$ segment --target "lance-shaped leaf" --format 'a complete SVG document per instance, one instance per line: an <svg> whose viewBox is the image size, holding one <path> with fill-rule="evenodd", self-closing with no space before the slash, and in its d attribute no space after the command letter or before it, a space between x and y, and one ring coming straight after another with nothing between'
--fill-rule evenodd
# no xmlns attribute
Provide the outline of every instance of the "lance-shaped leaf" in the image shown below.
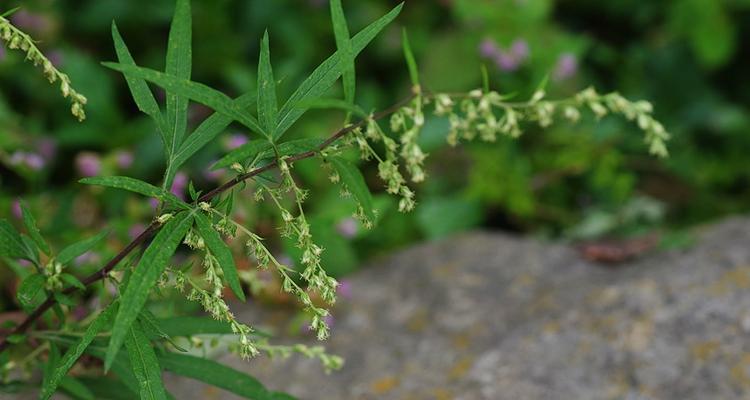
<svg viewBox="0 0 750 400"><path fill-rule="evenodd" d="M189 80L191 75L192 61L192 50L191 46L192 30L191 9L189 0L177 0L169 33L165 73L176 77ZM166 103L166 120L170 130L168 136L170 150L168 154L174 154L181 143L186 131L187 121L188 98L174 92L167 92Z"/></svg>
<svg viewBox="0 0 750 400"><path fill-rule="evenodd" d="M306 108L297 106L299 103L320 97L330 88L341 75L345 67L345 60L341 52L337 52L320 64L306 80L302 82L295 92L289 98L279 112L279 123L275 133L277 139L283 135L305 112ZM403 3L401 3L388 13L365 28L353 37L351 41L352 49L352 58L356 57L374 38L374 37L400 13Z"/></svg>
<svg viewBox="0 0 750 400"><path fill-rule="evenodd" d="M407 33L405 27L402 32L402 46L410 77L413 86L418 87L419 85L418 69L417 67L415 58L412 52Z"/></svg>
<svg viewBox="0 0 750 400"><path fill-rule="evenodd" d="M344 96L347 103L353 104L355 97L355 86L356 82L354 58L347 22L342 7L341 0L331 0L330 4L333 27L337 49L341 53L343 60L343 68L342 76Z"/></svg>
<svg viewBox="0 0 750 400"><path fill-rule="evenodd" d="M293 397L282 393L272 392L267 389L256 379L246 374L211 360L194 356L169 352L164 352L158 355L161 366L165 369L179 375L195 379L226 390L245 398L257 400L293 400Z"/></svg>
<svg viewBox="0 0 750 400"><path fill-rule="evenodd" d="M48 400L57 388L63 378L81 356L94 339L96 335L110 325L115 312L117 308L117 302L111 304L93 320L79 340L66 351L57 367L45 383L42 389L41 400Z"/></svg>
<svg viewBox="0 0 750 400"><path fill-rule="evenodd" d="M206 246L209 251L217 260L224 274L224 278L235 295L244 302L245 296L242 290L239 279L236 267L231 251L219 234L212 226L210 219L200 213L195 213L195 220L199 233L204 240Z"/></svg>
<svg viewBox="0 0 750 400"><path fill-rule="evenodd" d="M319 98L317 99L311 99L307 101L301 102L297 106L301 108L310 109L340 109L352 114L363 119L368 117L368 114L359 106L343 100L331 98Z"/></svg>
<svg viewBox="0 0 750 400"><path fill-rule="evenodd" d="M16 296L21 306L27 309L35 307L43 302L45 298L44 293L44 287L47 279L41 274L33 274L26 277L20 284L17 290Z"/></svg>
<svg viewBox="0 0 750 400"><path fill-rule="evenodd" d="M261 48L258 67L258 77L257 92L258 104L257 108L258 118L262 128L272 137L275 137L275 132L277 120L278 108L276 93L276 86L270 60L270 56L268 32L266 31L261 42Z"/></svg>
<svg viewBox="0 0 750 400"><path fill-rule="evenodd" d="M227 154L215 163L211 168L212 170L229 167L236 162L242 162L246 160L255 158L258 155L272 149L272 145L269 141L258 139L246 143Z"/></svg>
<svg viewBox="0 0 750 400"><path fill-rule="evenodd" d="M156 198L174 207L186 209L191 207L171 193L148 183L134 178L123 176L107 176L105 177L94 177L84 178L78 181L84 184L96 185L126 190L150 197Z"/></svg>
<svg viewBox="0 0 750 400"><path fill-rule="evenodd" d="M117 354L131 326L136 319L145 303L150 292L165 269L171 257L190 228L193 221L193 212L181 212L173 217L165 224L144 253L132 274L125 290L120 300L120 306L114 324L105 361L105 368L109 369Z"/></svg>
<svg viewBox="0 0 750 400"><path fill-rule="evenodd" d="M331 157L329 160L338 173L341 180L348 190L355 198L363 210L365 214L370 221L375 221L375 217L373 209L373 205L372 196L360 171L355 165L348 161L337 157Z"/></svg>
<svg viewBox="0 0 750 400"><path fill-rule="evenodd" d="M131 76L125 75L125 79L132 97L140 111L151 117L155 122L159 131L166 150L170 149L167 138L167 126L151 90L145 80ZM113 20L112 27L112 35L118 60L121 64L125 65L136 66L135 62L131 55Z"/></svg>
<svg viewBox="0 0 750 400"><path fill-rule="evenodd" d="M46 242L41 235L40 231L33 216L23 201L20 204L22 212L23 221L25 226L28 233L31 238L36 244L45 254L50 255L50 249Z"/></svg>
<svg viewBox="0 0 750 400"><path fill-rule="evenodd" d="M252 131L269 137L260 126L257 120L245 110L238 107L231 98L222 93L203 84L180 78L151 69L135 66L106 62L102 65L121 72L125 74L152 82L162 87L168 92L173 92L197 102L205 105L231 118L244 125Z"/></svg>
<svg viewBox="0 0 750 400"><path fill-rule="evenodd" d="M74 260L77 257L85 253L95 247L101 240L105 238L108 233L107 231L103 231L92 237L77 242L66 247L58 253L56 260L63 264L67 264Z"/></svg>
<svg viewBox="0 0 750 400"><path fill-rule="evenodd" d="M161 368L155 354L153 347L140 326L140 322L137 321L129 327L125 343L133 372L140 385L140 398L143 400L163 400L167 398L161 375Z"/></svg>
<svg viewBox="0 0 750 400"><path fill-rule="evenodd" d="M5 219L0 219L0 256L4 256L12 258L28 258L27 249L19 232Z"/></svg>
<svg viewBox="0 0 750 400"><path fill-rule="evenodd" d="M232 122L232 118L219 112L215 112L198 126L186 139L174 157L171 168L175 171L200 149L210 142ZM256 100L256 93L249 93L239 97L234 100L234 107L241 109L248 109Z"/></svg>

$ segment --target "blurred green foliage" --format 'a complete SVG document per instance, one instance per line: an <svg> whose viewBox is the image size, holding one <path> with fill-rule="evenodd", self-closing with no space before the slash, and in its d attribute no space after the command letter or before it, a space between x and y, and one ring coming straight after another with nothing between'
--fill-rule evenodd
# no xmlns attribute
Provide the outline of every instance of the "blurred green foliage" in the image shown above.
<svg viewBox="0 0 750 400"><path fill-rule="evenodd" d="M308 212L314 233L325 249L323 261L334 276L351 272L364 258L424 238L432 239L479 226L580 238L632 233L656 227L678 228L750 209L750 118L750 81L745 76L750 60L741 46L750 36L750 0L609 0L462 0L408 1L400 18L357 59L357 102L366 110L382 108L407 95L410 85L400 46L401 27L407 27L426 90L463 91L482 86L481 65L486 65L492 88L527 97L547 75L550 97L569 95L592 84L602 91L618 90L628 97L648 99L673 136L667 161L648 158L636 128L613 118L597 124L560 125L543 134L533 129L518 141L502 140L493 145L472 144L456 150L444 147L447 121L435 118L429 121L420 143L428 153L428 181L417 189L420 206L413 214L399 214L394 200L376 195L380 221L375 229L365 232L351 217L352 203L341 200L314 164L302 162L294 169L305 187L313 189ZM87 122L80 124L71 119L64 101L14 52L0 52L0 215L13 214L15 198L23 197L36 212L44 234L63 243L76 237L70 226L96 231L109 226L119 239L110 244L113 252L133 234L133 225L148 222L154 212L122 192L108 191L94 201L93 190L74 183L80 175L125 173L157 183L163 155L153 124L137 112L121 76L102 67L99 62L115 59L108 28L115 19L138 64L161 70L172 0L31 0L13 16L13 22L41 40L40 47L69 74L76 87L89 98ZM220 88L233 97L254 88L259 38L268 26L280 96L286 98L299 81L336 47L325 0L228 1L194 0L194 80ZM199 189L209 189L221 182L222 174L206 174L207 166L244 138L240 127L233 126L229 133L200 153L184 171ZM290 134L299 137L322 137L340 127L344 115L311 111ZM392 0L345 1L353 32L392 7ZM245 197L239 210L267 236L273 236L271 214ZM189 113L194 124L210 111L194 104ZM374 169L365 175L375 192L381 191ZM278 251L293 254L294 246L278 240ZM83 269L107 256L81 260ZM43 157L40 166L29 154Z"/></svg>

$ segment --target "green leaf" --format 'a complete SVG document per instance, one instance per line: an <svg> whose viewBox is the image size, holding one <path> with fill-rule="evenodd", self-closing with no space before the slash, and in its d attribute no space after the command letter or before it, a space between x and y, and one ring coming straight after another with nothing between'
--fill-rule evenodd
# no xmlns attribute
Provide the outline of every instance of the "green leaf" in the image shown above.
<svg viewBox="0 0 750 400"><path fill-rule="evenodd" d="M46 400L50 398L63 378L81 356L94 339L96 335L110 325L112 318L117 307L117 303L112 303L93 320L76 344L70 346L64 355L48 381L46 381L42 389L41 399Z"/></svg>
<svg viewBox="0 0 750 400"><path fill-rule="evenodd" d="M90 177L79 180L80 183L85 184L96 185L126 190L150 197L156 198L174 207L186 209L191 207L171 193L148 183L134 178L123 176L105 176L103 177Z"/></svg>
<svg viewBox="0 0 750 400"><path fill-rule="evenodd" d="M198 126L187 138L175 155L172 164L172 169L175 171L200 149L210 142L232 122L232 118L218 112L215 112ZM241 109L248 109L256 100L256 93L249 93L239 97L234 100L234 107Z"/></svg>
<svg viewBox="0 0 750 400"><path fill-rule="evenodd" d="M78 400L95 400L96 398L94 394L84 385L79 381L69 376L65 376L61 381L59 386L66 392L70 394L74 398Z"/></svg>
<svg viewBox="0 0 750 400"><path fill-rule="evenodd" d="M204 240L205 244L208 249L216 258L224 274L224 278L233 292L240 300L245 301L245 296L241 287L235 263L230 249L223 240L218 232L213 228L209 218L200 213L195 213L195 220L199 233Z"/></svg>
<svg viewBox="0 0 750 400"><path fill-rule="evenodd" d="M152 118L155 122L160 133L162 141L167 151L169 150L167 138L167 127L160 110L151 90L145 80L131 76L125 75L125 79L134 100L139 110ZM131 55L114 22L112 24L112 35L118 60L122 65L136 66L135 62Z"/></svg>
<svg viewBox="0 0 750 400"><path fill-rule="evenodd" d="M275 139L280 138L307 110L303 107L298 107L298 103L320 97L330 88L341 75L346 67L344 59L341 52L337 51L317 67L307 79L303 81L282 107L279 114L279 121ZM351 41L352 47L352 58L356 57L374 38L374 37L400 13L403 3L401 3L388 13L365 28L353 37Z"/></svg>
<svg viewBox="0 0 750 400"><path fill-rule="evenodd" d="M192 50L191 46L192 32L192 24L190 0L177 0L169 34L165 73L176 77L189 80L191 75ZM166 120L170 130L167 137L170 150L168 154L174 154L181 143L186 131L187 121L188 98L173 92L168 92L166 98Z"/></svg>
<svg viewBox="0 0 750 400"><path fill-rule="evenodd" d="M85 285L77 278L73 275L66 273L64 273L60 275L60 276L62 280L70 285L82 290L85 290Z"/></svg>
<svg viewBox="0 0 750 400"><path fill-rule="evenodd" d="M272 392L267 389L256 379L232 368L208 359L189 355L169 352L159 353L159 361L163 368L176 374L202 381L211 385L224 389L242 397L255 400L288 399L294 399L290 395Z"/></svg>
<svg viewBox="0 0 750 400"><path fill-rule="evenodd" d="M46 281L45 275L37 274L33 274L25 278L19 285L16 296L21 306L25 308L32 308L44 301L44 289Z"/></svg>
<svg viewBox="0 0 750 400"><path fill-rule="evenodd" d="M26 247L19 232L5 219L0 219L0 256L4 256L12 258L27 258L28 256Z"/></svg>
<svg viewBox="0 0 750 400"><path fill-rule="evenodd" d="M40 231L33 216L26 206L24 202L20 202L24 224L29 235L36 244L45 254L49 255L51 254L50 249L46 242L41 235Z"/></svg>
<svg viewBox="0 0 750 400"><path fill-rule="evenodd" d="M47 361L44 365L43 372L43 376L42 383L44 387L47 383L51 378L60 361L60 355L58 347L55 343L50 343L50 347L48 353L48 357Z"/></svg>
<svg viewBox="0 0 750 400"><path fill-rule="evenodd" d="M303 138L305 139L300 139L288 141L281 144L278 147L279 156L285 156L297 154L306 152L311 151L317 151L324 140L319 138Z"/></svg>
<svg viewBox="0 0 750 400"><path fill-rule="evenodd" d="M402 45L404 54L407 64L411 81L414 87L418 87L419 83L418 70L414 55L413 55L409 41L406 29L404 28L402 32Z"/></svg>
<svg viewBox="0 0 750 400"><path fill-rule="evenodd" d="M335 157L331 157L329 160L339 175L342 182L357 201L362 208L365 214L370 221L374 222L376 219L374 212L372 196L360 171L354 164L341 158Z"/></svg>
<svg viewBox="0 0 750 400"><path fill-rule="evenodd" d="M132 370L140 385L140 398L143 400L162 400L167 398L166 392L164 388L161 373L161 368L151 344L141 329L139 322L135 322L129 327L127 336L125 341L125 345L131 364Z"/></svg>
<svg viewBox="0 0 750 400"><path fill-rule="evenodd" d="M342 7L341 0L331 0L330 4L334 34L337 48L343 59L342 77L345 102L354 105L356 81L354 58L347 22Z"/></svg>
<svg viewBox="0 0 750 400"><path fill-rule="evenodd" d="M57 261L63 264L67 264L72 261L77 257L87 252L97 245L101 240L105 238L109 231L103 231L94 236L75 243L68 246L59 252L56 258Z"/></svg>
<svg viewBox="0 0 750 400"><path fill-rule="evenodd" d="M361 118L367 118L368 114L359 106L343 100L331 98L319 98L317 99L311 99L307 101L300 102L297 107L308 109L313 109L317 108L322 109L340 109L357 116Z"/></svg>
<svg viewBox="0 0 750 400"><path fill-rule="evenodd" d="M145 79L162 87L168 92L173 92L197 102L205 105L235 120L244 125L252 131L256 132L268 137L266 133L260 126L257 120L245 110L237 106L232 99L224 94L205 85L150 69L136 66L105 62L104 66L134 77Z"/></svg>
<svg viewBox="0 0 750 400"><path fill-rule="evenodd" d="M260 154L264 153L272 148L272 144L268 141L261 139L250 141L235 149L223 157L210 168L214 170L231 166L234 162L242 162L246 160L251 159Z"/></svg>
<svg viewBox="0 0 750 400"><path fill-rule="evenodd" d="M149 293L165 269L171 257L175 252L182 239L191 227L193 220L193 212L182 212L171 218L163 227L146 250L134 270L127 286L121 298L121 304L114 323L105 361L105 369L109 369L116 356L118 351L124 340L129 328L136 319L147 299Z"/></svg>
<svg viewBox="0 0 750 400"><path fill-rule="evenodd" d="M137 394L130 391L130 389L120 381L112 379L100 377L80 377L78 380L88 388L94 395L96 399L119 400L132 400Z"/></svg>
<svg viewBox="0 0 750 400"><path fill-rule="evenodd" d="M258 116L261 126L271 137L275 137L275 132L278 114L278 106L276 94L276 85L270 60L270 56L268 32L266 31L261 42L261 48L258 67L258 77L257 92L258 104L257 108Z"/></svg>

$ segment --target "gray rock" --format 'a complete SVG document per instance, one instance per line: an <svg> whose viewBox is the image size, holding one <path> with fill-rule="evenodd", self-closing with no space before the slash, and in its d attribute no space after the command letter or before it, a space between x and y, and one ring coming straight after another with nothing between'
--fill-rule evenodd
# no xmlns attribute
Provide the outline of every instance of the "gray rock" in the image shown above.
<svg viewBox="0 0 750 400"><path fill-rule="evenodd" d="M750 398L750 218L736 218L699 232L697 244L693 248L654 254L638 261L614 267L604 267L585 262L568 246L492 233L470 233L436 243L421 245L364 269L350 279L354 295L336 306L333 336L325 344L330 352L347 358L343 370L326 375L317 362L299 358L270 361L262 357L246 363L228 354L221 360L254 375L272 389L283 390L304 399L722 399ZM235 399L231 394L181 378L171 377L168 386L177 399ZM288 321L288 311L241 306L237 312L244 321ZM290 342L299 341L300 337L281 339ZM316 344L312 338L301 338L309 344ZM283 331L283 322L275 326Z"/></svg>

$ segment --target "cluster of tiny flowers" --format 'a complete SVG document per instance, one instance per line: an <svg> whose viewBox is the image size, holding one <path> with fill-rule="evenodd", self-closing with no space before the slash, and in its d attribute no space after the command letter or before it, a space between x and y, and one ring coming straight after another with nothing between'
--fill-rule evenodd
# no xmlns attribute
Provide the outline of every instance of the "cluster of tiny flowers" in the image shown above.
<svg viewBox="0 0 750 400"><path fill-rule="evenodd" d="M41 66L43 73L50 83L60 81L60 89L63 97L70 98L71 104L71 112L79 121L83 121L85 118L84 106L87 102L86 97L82 95L72 88L70 80L68 76L57 69L48 58L46 58L36 46L31 37L14 26L4 17L0 16L0 37L7 45L11 49L19 49L26 53L26 59L31 61L36 66Z"/></svg>
<svg viewBox="0 0 750 400"><path fill-rule="evenodd" d="M300 354L311 359L319 359L327 373L331 371L340 369L344 365L344 360L339 356L327 354L324 347L320 346L307 346L303 344L296 344L291 346L277 345L270 345L263 343L258 345L262 351L266 352L271 358L280 358L284 359L289 357L295 353Z"/></svg>
<svg viewBox="0 0 750 400"><path fill-rule="evenodd" d="M424 181L425 175L423 165L426 156L421 149L417 142L420 132L424 125L425 121L423 111L422 96L418 94L408 105L402 108L392 115L390 122L392 132L396 134L400 134L401 150L400 154L404 161L405 167L411 178L412 182L418 183Z"/></svg>
<svg viewBox="0 0 750 400"><path fill-rule="evenodd" d="M527 102L506 102L507 98L494 91L484 92L480 90L475 90L462 97L458 104L458 110L452 97L446 94L438 94L434 96L435 107L434 111L437 116L447 116L450 124L450 129L447 139L448 145L455 146L460 140L471 141L478 136L482 141L492 142L496 140L499 133L514 138L519 137L522 133L520 124L525 121L535 121L542 129L552 125L558 115L573 123L579 122L582 109L587 108L598 118L604 117L609 113L623 115L626 119L637 122L639 128L645 132L645 139L651 154L662 157L667 155L666 142L670 137L662 125L652 117L652 105L645 101L631 101L616 93L600 95L592 88L588 88L569 98L558 100L545 100L546 93L541 89L536 91Z"/></svg>
<svg viewBox="0 0 750 400"><path fill-rule="evenodd" d="M324 166L330 171L328 175L329 180L334 184L341 184L341 191L340 193L341 197L346 198L351 197L351 193L347 185L341 181L340 177L337 171L332 168L328 162L324 162ZM363 205L358 202L357 207L353 215L356 220L360 221L366 229L372 229L374 226L374 222L368 217Z"/></svg>
<svg viewBox="0 0 750 400"><path fill-rule="evenodd" d="M353 131L352 137L358 145L363 159L368 159L375 157L378 161L378 175L386 184L386 192L400 196L399 211L404 212L411 211L416 205L414 192L407 186L406 181L399 168L399 144L384 133L377 122L373 118L369 118L366 129L364 133L359 129ZM403 151L403 139L401 155L410 154L419 156L406 162L408 170L413 174L411 179L423 179L422 164L425 156L417 145L416 140L419 131L409 133L410 137L406 139L406 146L410 147L410 151ZM368 139L374 142L382 142L385 152L385 158L381 157L369 146ZM416 107L400 113L402 119L405 115L415 116L417 112ZM395 125L399 128L407 122L396 121ZM423 115L419 119L423 125ZM421 116L421 104L418 112Z"/></svg>
<svg viewBox="0 0 750 400"><path fill-rule="evenodd" d="M49 291L56 291L62 289L63 283L61 277L63 270L63 265L53 259L42 268L42 272L46 279L45 288Z"/></svg>
<svg viewBox="0 0 750 400"><path fill-rule="evenodd" d="M209 313L214 319L229 323L234 334L238 336L239 353L244 358L248 358L256 356L259 352L255 341L251 339L252 328L237 321L226 303L221 296L221 287L223 286L214 257L208 254L204 259L204 264L207 270L206 277L212 287L212 291L208 291L193 283L188 276L178 270L171 270L175 275L175 285L180 291L184 290L185 284L189 283L191 288L187 296L188 300L195 301L201 304L205 311Z"/></svg>

